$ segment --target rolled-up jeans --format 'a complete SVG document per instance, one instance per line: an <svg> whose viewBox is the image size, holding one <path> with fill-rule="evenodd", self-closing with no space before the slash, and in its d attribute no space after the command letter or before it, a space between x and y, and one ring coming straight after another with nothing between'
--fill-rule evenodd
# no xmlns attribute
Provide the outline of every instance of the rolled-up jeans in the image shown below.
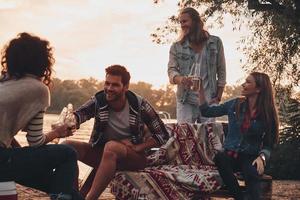
<svg viewBox="0 0 300 200"><path fill-rule="evenodd" d="M68 146L58 144L60 145L45 145L38 147L7 148L0 148L0 181L14 181L22 185L40 190L50 194L65 194L68 196L73 196L77 192L73 187L73 183L76 177L77 162L77 158L75 150Z"/></svg>

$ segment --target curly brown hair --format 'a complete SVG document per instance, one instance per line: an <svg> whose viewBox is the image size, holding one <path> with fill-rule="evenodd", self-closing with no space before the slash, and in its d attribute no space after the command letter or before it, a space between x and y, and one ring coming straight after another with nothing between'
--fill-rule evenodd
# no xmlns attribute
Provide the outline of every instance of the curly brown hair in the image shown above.
<svg viewBox="0 0 300 200"><path fill-rule="evenodd" d="M10 77L18 79L23 77L27 74L31 74L43 79L43 83L48 86L50 85L52 81L51 77L52 71L52 67L55 61L53 57L53 49L50 45L49 41L40 38L24 32L25 33L19 33L17 37L11 40L8 44L3 47L1 54L1 61L2 69L1 74L5 76L6 74Z"/></svg>

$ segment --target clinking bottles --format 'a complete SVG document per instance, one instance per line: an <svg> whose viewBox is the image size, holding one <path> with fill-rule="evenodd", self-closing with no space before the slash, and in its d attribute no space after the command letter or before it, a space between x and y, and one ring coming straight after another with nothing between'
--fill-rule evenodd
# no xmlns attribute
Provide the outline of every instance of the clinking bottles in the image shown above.
<svg viewBox="0 0 300 200"><path fill-rule="evenodd" d="M70 102L67 106L68 107L64 107L61 112L57 121L51 125L52 129L56 129L55 128L64 124L68 124L67 125L70 129L75 130L76 128L76 119L73 113L73 106ZM52 141L56 144L59 143L60 138L57 138Z"/></svg>

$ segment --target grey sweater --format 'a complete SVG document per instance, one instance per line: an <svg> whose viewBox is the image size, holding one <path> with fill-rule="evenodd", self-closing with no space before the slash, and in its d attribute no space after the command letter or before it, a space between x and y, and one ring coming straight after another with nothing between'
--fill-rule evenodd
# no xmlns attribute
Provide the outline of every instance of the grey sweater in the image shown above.
<svg viewBox="0 0 300 200"><path fill-rule="evenodd" d="M44 110L50 105L50 96L49 89L38 79L29 75L17 80L13 79L2 82L0 82L0 146L5 147L10 147L11 142L13 138L18 132L26 127L28 123L39 111Z"/></svg>

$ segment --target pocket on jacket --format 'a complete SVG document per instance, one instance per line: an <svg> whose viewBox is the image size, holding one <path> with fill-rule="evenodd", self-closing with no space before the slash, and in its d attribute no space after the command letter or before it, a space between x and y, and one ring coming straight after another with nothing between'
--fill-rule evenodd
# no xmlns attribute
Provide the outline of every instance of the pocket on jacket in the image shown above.
<svg viewBox="0 0 300 200"><path fill-rule="evenodd" d="M209 55L210 53L209 57L209 61L210 65L216 65L217 63L217 52L218 54L217 49L211 48L209 52L210 52Z"/></svg>
<svg viewBox="0 0 300 200"><path fill-rule="evenodd" d="M179 53L178 56L178 61L180 74L184 75L188 75L190 71L191 59L191 55L182 53Z"/></svg>

